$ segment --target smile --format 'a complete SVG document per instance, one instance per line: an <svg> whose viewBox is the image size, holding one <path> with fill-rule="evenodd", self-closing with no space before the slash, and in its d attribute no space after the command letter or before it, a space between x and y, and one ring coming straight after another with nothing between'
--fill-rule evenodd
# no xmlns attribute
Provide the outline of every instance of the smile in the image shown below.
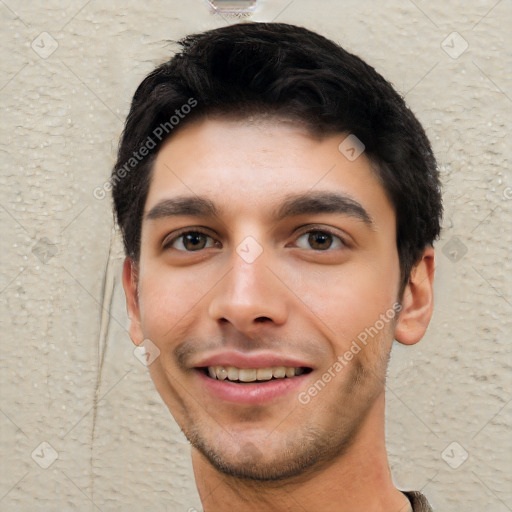
<svg viewBox="0 0 512 512"><path fill-rule="evenodd" d="M209 366L205 369L208 376L217 380L226 380L243 383L259 381L268 381L274 379L278 379L293 378L309 371L309 369L301 367L287 367L283 366L259 368L239 368L232 366Z"/></svg>

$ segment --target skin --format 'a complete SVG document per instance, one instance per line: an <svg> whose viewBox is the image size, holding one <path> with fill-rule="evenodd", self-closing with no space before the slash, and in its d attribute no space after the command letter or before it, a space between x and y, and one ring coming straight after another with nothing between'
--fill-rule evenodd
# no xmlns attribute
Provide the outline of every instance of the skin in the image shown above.
<svg viewBox="0 0 512 512"><path fill-rule="evenodd" d="M405 512L411 509L408 500L392 483L384 441L385 373L393 339L412 345L422 338L432 315L434 252L429 246L413 270L403 297L399 297L400 266L396 249L395 212L364 153L351 162L337 149L346 134L316 138L298 124L275 119L240 120L209 118L185 125L168 140L157 155L145 208L145 215L162 201L186 194L211 199L219 210L218 216L168 216L142 220L140 262L125 259L123 281L130 319L130 336L137 346L147 338L159 348L160 356L148 367L157 389L192 445L192 458L197 485L205 512L235 510L243 512L270 511ZM247 354L263 351L297 357L310 363L314 370L302 378L299 391L307 391L350 347L353 340L401 299L401 314L389 321L307 405L300 403L296 393L255 405L227 403L206 393L194 365L211 352L229 348ZM351 198L362 206L372 221L371 225L352 215L336 213L300 214L277 221L272 215L288 194L335 191ZM255 261L248 263L235 250L248 235L255 239L263 251ZM195 251L184 243L182 227L192 231L201 227L206 233ZM333 232L322 245L307 232L313 229Z"/></svg>

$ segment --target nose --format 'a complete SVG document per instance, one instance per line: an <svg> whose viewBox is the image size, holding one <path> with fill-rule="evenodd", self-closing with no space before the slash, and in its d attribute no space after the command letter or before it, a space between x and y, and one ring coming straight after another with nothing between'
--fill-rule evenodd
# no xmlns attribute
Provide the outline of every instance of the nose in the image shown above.
<svg viewBox="0 0 512 512"><path fill-rule="evenodd" d="M212 319L224 326L229 325L249 337L255 336L263 329L273 326L285 325L288 315L290 292L276 274L268 265L268 260L263 254L254 261L250 262L245 261L238 253L234 252L230 262L232 267L214 289L214 295L209 305L209 314Z"/></svg>

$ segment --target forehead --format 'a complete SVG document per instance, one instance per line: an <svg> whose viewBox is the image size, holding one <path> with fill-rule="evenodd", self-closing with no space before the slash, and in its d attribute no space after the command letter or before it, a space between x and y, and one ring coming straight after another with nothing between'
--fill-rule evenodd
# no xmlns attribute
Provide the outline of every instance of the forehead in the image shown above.
<svg viewBox="0 0 512 512"><path fill-rule="evenodd" d="M295 195L325 191L337 192L360 203L375 215L387 215L393 222L394 214L384 190L364 153L354 160L349 160L338 147L349 134L335 134L321 138L315 137L303 127L290 121L275 119L250 118L244 120L210 119L195 121L181 128L161 148L155 160L149 191L145 206L146 214L159 203L176 197L193 195L210 198L222 214L241 216L257 211L261 215L275 215L282 203L284 198Z"/></svg>

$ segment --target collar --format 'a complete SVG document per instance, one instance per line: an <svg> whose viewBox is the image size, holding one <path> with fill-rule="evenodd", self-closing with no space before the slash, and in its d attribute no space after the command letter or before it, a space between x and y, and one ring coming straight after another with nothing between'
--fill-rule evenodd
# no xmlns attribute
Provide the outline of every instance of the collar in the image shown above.
<svg viewBox="0 0 512 512"><path fill-rule="evenodd" d="M433 511L426 498L420 492L414 491L402 491L404 495L408 498L411 503L412 508L414 512L433 512Z"/></svg>

